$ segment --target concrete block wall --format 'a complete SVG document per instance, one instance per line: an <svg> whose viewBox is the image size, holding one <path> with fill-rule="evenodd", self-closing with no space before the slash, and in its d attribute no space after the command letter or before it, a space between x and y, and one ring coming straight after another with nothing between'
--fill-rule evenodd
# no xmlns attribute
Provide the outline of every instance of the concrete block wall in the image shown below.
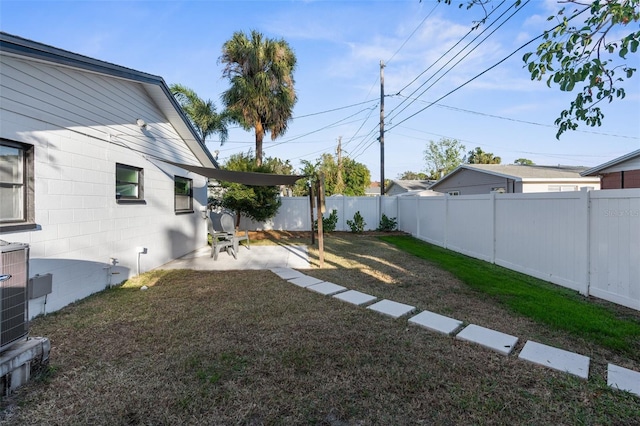
<svg viewBox="0 0 640 426"><path fill-rule="evenodd" d="M190 252L206 244L206 227L198 208L206 203L206 179L197 175L149 158L142 154L109 142L105 129L97 128L67 129L57 128L40 120L2 110L1 138L34 145L35 205L36 229L1 233L0 239L12 242L28 243L30 247L30 276L48 273L53 274L53 290L50 295L29 301L29 317L57 310L72 302L104 289L110 284L116 284L136 274L140 264L140 272L144 272ZM126 205L117 203L115 197L115 163L130 165L144 169L144 205ZM194 213L177 215L174 211L174 174L194 179ZM137 254L136 247L147 247L147 254ZM110 263L111 257L119 260L115 266ZM136 140L124 140L130 146Z"/></svg>

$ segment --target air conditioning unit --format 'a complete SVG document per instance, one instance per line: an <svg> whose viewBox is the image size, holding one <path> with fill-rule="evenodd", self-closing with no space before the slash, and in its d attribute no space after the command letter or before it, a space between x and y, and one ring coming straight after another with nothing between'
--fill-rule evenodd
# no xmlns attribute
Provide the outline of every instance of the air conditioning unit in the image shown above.
<svg viewBox="0 0 640 426"><path fill-rule="evenodd" d="M26 339L28 335L28 277L29 245L20 243L10 243L0 240L0 352L6 350L14 343L22 339Z"/></svg>

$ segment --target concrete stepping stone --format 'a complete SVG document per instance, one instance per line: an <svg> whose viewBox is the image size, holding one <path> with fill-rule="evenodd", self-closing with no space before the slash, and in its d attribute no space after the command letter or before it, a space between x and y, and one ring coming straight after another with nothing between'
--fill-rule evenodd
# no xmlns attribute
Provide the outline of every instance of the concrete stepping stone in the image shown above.
<svg viewBox="0 0 640 426"><path fill-rule="evenodd" d="M519 358L553 369L569 373L584 379L588 379L590 358L585 356L557 348L549 346L532 341L528 341L523 348L519 355Z"/></svg>
<svg viewBox="0 0 640 426"><path fill-rule="evenodd" d="M307 287L308 290L314 291L324 295L331 295L347 290L347 288L330 282L320 282L322 283L312 285Z"/></svg>
<svg viewBox="0 0 640 426"><path fill-rule="evenodd" d="M377 297L368 294L353 290L348 290L348 291L334 295L333 297L352 304L357 305L362 305L373 301L377 299Z"/></svg>
<svg viewBox="0 0 640 426"><path fill-rule="evenodd" d="M287 280L300 277L305 276L304 274L296 270L289 268L274 268L270 270L281 278Z"/></svg>
<svg viewBox="0 0 640 426"><path fill-rule="evenodd" d="M398 318L415 310L414 306L404 304L385 299L366 307L367 308L392 317L394 318Z"/></svg>
<svg viewBox="0 0 640 426"><path fill-rule="evenodd" d="M640 397L640 372L628 369L612 364L608 364L607 383L610 387L616 388L620 390L627 391Z"/></svg>
<svg viewBox="0 0 640 426"><path fill-rule="evenodd" d="M306 288L306 287L323 282L322 280L310 276L302 275L304 276L297 277L289 280L289 282L290 282L300 287Z"/></svg>
<svg viewBox="0 0 640 426"><path fill-rule="evenodd" d="M410 318L408 322L430 330L445 334L451 334L461 326L464 322L428 311L424 311Z"/></svg>
<svg viewBox="0 0 640 426"><path fill-rule="evenodd" d="M463 329L460 333L457 334L456 338L475 343L498 352L504 355L509 355L517 343L518 341L518 337L510 335L476 325L472 324Z"/></svg>

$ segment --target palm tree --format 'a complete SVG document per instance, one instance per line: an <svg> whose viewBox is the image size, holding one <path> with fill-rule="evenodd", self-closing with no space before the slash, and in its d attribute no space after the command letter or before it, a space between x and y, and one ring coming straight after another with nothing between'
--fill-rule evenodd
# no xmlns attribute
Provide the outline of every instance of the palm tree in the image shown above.
<svg viewBox="0 0 640 426"><path fill-rule="evenodd" d="M246 130L255 129L255 143L256 165L261 166L263 153L262 144L265 132L270 132L272 141L285 133L297 98L295 94L293 72L296 65L296 57L286 41L266 38L254 29L249 38L242 32L235 32L230 40L224 43L219 63L225 64L223 76L230 79L231 87L221 96L232 121L236 122Z"/></svg>
<svg viewBox="0 0 640 426"><path fill-rule="evenodd" d="M480 147L477 147L473 150L469 151L468 155L465 159L468 164L501 164L501 158L493 154L488 152L484 152Z"/></svg>
<svg viewBox="0 0 640 426"><path fill-rule="evenodd" d="M203 100L191 89L179 84L171 84L170 90L196 129L203 141L212 134L217 133L220 138L221 146L225 142L228 136L227 122L228 118L225 113L217 114L215 104L210 100Z"/></svg>

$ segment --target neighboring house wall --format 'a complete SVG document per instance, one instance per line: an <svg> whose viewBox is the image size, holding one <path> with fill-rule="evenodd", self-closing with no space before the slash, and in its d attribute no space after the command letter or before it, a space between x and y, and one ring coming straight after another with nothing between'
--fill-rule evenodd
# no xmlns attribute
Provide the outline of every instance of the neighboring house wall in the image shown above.
<svg viewBox="0 0 640 426"><path fill-rule="evenodd" d="M609 173L603 173L601 180L602 189L612 189L635 188L640 188L640 170L630 170L626 171L622 171Z"/></svg>
<svg viewBox="0 0 640 426"><path fill-rule="evenodd" d="M0 55L0 138L33 147L33 156L35 228L18 230L0 229L0 240L30 244L29 275L52 273L54 289L49 296L29 301L30 317L60 309L66 305L137 274L159 266L206 244L206 227L198 208L206 203L206 179L149 157L153 156L191 164L199 164L180 136L163 115L142 85L134 82L49 64ZM119 204L116 200L116 163L143 169L144 203ZM193 211L177 214L174 207L175 175L193 179ZM148 129L142 129L135 124L138 117L148 122ZM137 247L147 248L146 254L138 254ZM109 259L118 259L114 266Z"/></svg>
<svg viewBox="0 0 640 426"><path fill-rule="evenodd" d="M460 169L457 173L437 186L437 192L448 193L454 191L459 191L459 195L466 195L487 194L497 188L504 188L506 193L519 192L514 180L477 171L464 169Z"/></svg>
<svg viewBox="0 0 640 426"><path fill-rule="evenodd" d="M579 190L584 187L596 190L600 189L600 182L598 178L588 177L547 177L543 178L537 177L530 177L508 176L491 173L490 171L474 170L469 168L461 167L431 187L433 190L450 195L476 195L487 194L491 192L516 193L527 193L573 191ZM525 166L516 166L526 171Z"/></svg>
<svg viewBox="0 0 640 426"><path fill-rule="evenodd" d="M619 189L640 188L640 150L637 150L617 158L588 170L582 173L583 176L601 176L601 181L602 189Z"/></svg>
<svg viewBox="0 0 640 426"><path fill-rule="evenodd" d="M555 192L578 191L585 187L594 190L600 190L600 180L585 178L580 181L564 180L560 180L541 182L519 182L522 190L517 192L526 193Z"/></svg>

